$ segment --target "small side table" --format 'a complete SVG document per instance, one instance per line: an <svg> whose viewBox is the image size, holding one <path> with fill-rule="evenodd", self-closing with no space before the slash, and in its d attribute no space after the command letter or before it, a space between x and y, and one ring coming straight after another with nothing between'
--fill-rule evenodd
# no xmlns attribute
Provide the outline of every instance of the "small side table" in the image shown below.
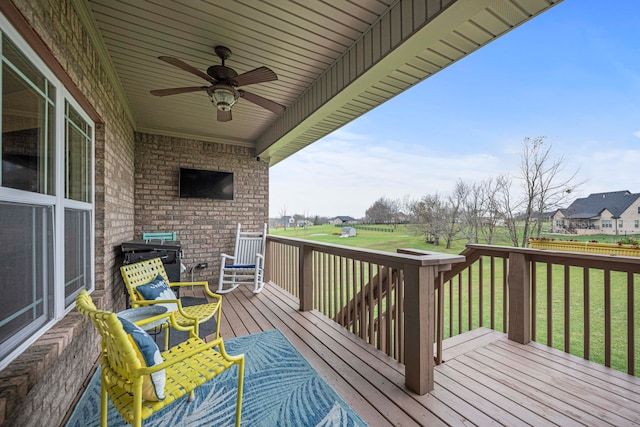
<svg viewBox="0 0 640 427"><path fill-rule="evenodd" d="M163 314L167 312L167 307L160 305L156 305L152 306L144 306L125 310L117 313L118 316L133 323L143 320L147 318ZM168 321L164 318L145 324L139 326L142 330L148 331L161 326Z"/></svg>

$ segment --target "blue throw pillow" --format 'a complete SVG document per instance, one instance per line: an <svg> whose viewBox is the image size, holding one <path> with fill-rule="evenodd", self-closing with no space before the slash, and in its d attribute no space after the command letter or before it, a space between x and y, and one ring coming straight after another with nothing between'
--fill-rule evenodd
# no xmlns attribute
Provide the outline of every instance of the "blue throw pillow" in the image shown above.
<svg viewBox="0 0 640 427"><path fill-rule="evenodd" d="M158 274L156 278L150 282L144 285L140 285L136 287L136 290L144 300L176 300L177 298L162 275ZM172 312L178 309L177 303L161 303L160 305L167 307L168 312Z"/></svg>
<svg viewBox="0 0 640 427"><path fill-rule="evenodd" d="M143 367L150 367L162 363L163 361L159 348L149 334L137 326L125 319L118 317L134 348ZM166 373L164 369L147 376L143 377L142 395L143 400L154 401L163 400L165 396L164 390L166 382Z"/></svg>

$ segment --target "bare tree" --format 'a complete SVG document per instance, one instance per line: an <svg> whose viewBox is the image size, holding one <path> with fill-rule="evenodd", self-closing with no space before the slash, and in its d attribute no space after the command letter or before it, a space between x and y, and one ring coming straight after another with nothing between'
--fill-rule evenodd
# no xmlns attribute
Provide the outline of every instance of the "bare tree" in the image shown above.
<svg viewBox="0 0 640 427"><path fill-rule="evenodd" d="M287 210L287 206L286 205L282 205L279 211L280 216L282 219L284 228L286 229L288 226Z"/></svg>
<svg viewBox="0 0 640 427"><path fill-rule="evenodd" d="M444 235L448 221L446 203L437 193L434 195L427 195L412 204L411 211L415 218L415 226L418 231L425 236L425 242L433 242L434 245L439 246L441 237Z"/></svg>
<svg viewBox="0 0 640 427"><path fill-rule="evenodd" d="M484 190L481 183L468 184L468 190L467 195L463 201L460 215L461 231L464 235L468 243L479 243L479 231L481 222L484 215Z"/></svg>
<svg viewBox="0 0 640 427"><path fill-rule="evenodd" d="M524 226L521 246L526 246L534 216L537 223L537 237L541 231L541 223L544 212L554 206L558 206L561 201L565 200L566 196L575 190L581 183L574 182L577 175L577 171L565 179L560 177L565 165L565 157L551 158L552 145L545 145L546 137L540 136L533 139L525 138L523 145L523 152L521 158L521 179L524 192L524 205L523 218Z"/></svg>
<svg viewBox="0 0 640 427"><path fill-rule="evenodd" d="M365 216L368 222L379 224L394 224L397 222L397 218L400 208L400 202L383 197L381 197L365 212Z"/></svg>
<svg viewBox="0 0 640 427"><path fill-rule="evenodd" d="M500 179L493 179L491 178L483 181L477 186L480 192L479 196L481 200L480 203L480 213L478 223L478 227L487 244L491 245L497 228L500 224L504 222L500 206Z"/></svg>
<svg viewBox="0 0 640 427"><path fill-rule="evenodd" d="M510 176L506 175L501 175L496 180L496 200L500 214L499 214L504 222L504 226L507 228L508 234L512 244L517 247L519 244L519 236L517 222L518 203L512 200L512 180Z"/></svg>
<svg viewBox="0 0 640 427"><path fill-rule="evenodd" d="M452 193L446 198L445 209L447 212L447 220L445 223L444 236L446 240L446 248L450 250L452 241L461 229L460 218L461 210L466 202L469 192L469 186L461 180L458 180Z"/></svg>

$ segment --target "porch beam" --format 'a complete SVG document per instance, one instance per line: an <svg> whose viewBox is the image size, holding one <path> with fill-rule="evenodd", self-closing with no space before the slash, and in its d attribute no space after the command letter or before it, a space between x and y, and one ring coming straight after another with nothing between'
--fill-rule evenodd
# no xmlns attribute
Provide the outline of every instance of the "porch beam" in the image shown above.
<svg viewBox="0 0 640 427"><path fill-rule="evenodd" d="M424 266L406 265L405 270L405 331L404 335L405 349L405 384L408 389L420 395L423 395L434 389L434 365L433 350L434 346L435 294L435 280L437 276L435 266Z"/></svg>
<svg viewBox="0 0 640 427"><path fill-rule="evenodd" d="M509 253L508 291L508 339L523 344L530 342L531 328L530 320L531 316L530 261L526 255L521 253Z"/></svg>
<svg viewBox="0 0 640 427"><path fill-rule="evenodd" d="M299 253L299 289L300 311L308 311L313 309L313 270L312 266L313 254L313 247L304 244L300 246Z"/></svg>

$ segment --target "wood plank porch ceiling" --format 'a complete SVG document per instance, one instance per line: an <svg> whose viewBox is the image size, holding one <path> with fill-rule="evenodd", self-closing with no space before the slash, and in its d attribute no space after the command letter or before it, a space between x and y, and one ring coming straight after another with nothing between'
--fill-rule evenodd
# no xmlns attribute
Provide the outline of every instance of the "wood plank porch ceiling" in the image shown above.
<svg viewBox="0 0 640 427"><path fill-rule="evenodd" d="M324 1L238 0L182 1L72 0L99 50L101 60L106 66L134 125L140 131L256 147L256 154L275 164L329 133L432 75L553 6L562 0L338 0ZM221 124L215 120L215 110L204 93L193 93L157 98L148 94L151 89L202 85L205 81L156 59L161 55L177 57L201 70L220 61L212 52L215 45L228 46L234 53L225 64L242 73L262 65L272 68L279 77L278 81L250 86L246 89L285 105L288 111L278 116L242 99L233 107L233 121Z"/></svg>
<svg viewBox="0 0 640 427"><path fill-rule="evenodd" d="M505 334L482 328L445 340L444 351L445 363L435 368L435 391L420 397L404 389L404 367L316 311L300 312L298 300L277 286L269 283L258 296L243 286L224 297L221 334L226 338L279 328L319 373L370 426L442 426L496 425L571 426L623 426L640 424L640 379L567 354L536 343L521 345L507 340Z"/></svg>

